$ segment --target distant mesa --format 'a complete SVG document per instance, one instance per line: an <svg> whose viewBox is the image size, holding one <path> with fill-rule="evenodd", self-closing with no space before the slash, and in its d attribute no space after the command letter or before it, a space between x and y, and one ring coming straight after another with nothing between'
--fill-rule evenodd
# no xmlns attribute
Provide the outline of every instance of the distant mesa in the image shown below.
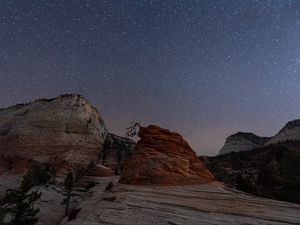
<svg viewBox="0 0 300 225"><path fill-rule="evenodd" d="M219 152L219 155L223 155L232 152L249 151L263 146L270 138L266 137L261 137L256 135L252 133L244 132L239 132L237 133L232 135L227 138L225 143L224 145Z"/></svg>
<svg viewBox="0 0 300 225"><path fill-rule="evenodd" d="M243 132L239 132L228 137L223 147L219 151L218 155L222 155L227 154L233 152L248 151L260 148L272 144L276 144L281 142L292 141L300 141L300 119L299 119L288 122L274 137L261 137L256 135L252 133Z"/></svg>
<svg viewBox="0 0 300 225"><path fill-rule="evenodd" d="M179 134L153 125L146 127L140 127L139 134L140 139L137 144L135 152L131 155L125 163L122 175L120 179L120 183L138 185L177 185L210 183L214 180L213 176L204 165L201 160L198 159L195 153L184 139Z"/></svg>

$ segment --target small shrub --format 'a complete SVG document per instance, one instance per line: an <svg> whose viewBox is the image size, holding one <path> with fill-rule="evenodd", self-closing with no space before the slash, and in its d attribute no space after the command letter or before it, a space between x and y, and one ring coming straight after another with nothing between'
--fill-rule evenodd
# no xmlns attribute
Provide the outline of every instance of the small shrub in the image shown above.
<svg viewBox="0 0 300 225"><path fill-rule="evenodd" d="M38 186L47 184L51 177L50 173L49 168L45 167L38 167L40 168L36 168L28 172L26 176L26 182L28 182L28 185L34 186Z"/></svg>
<svg viewBox="0 0 300 225"><path fill-rule="evenodd" d="M108 191L112 189L114 185L112 181L111 180L105 188L105 191Z"/></svg>
<svg viewBox="0 0 300 225"><path fill-rule="evenodd" d="M130 126L126 128L126 136L129 137L133 137L137 135L139 130L141 126L141 121L137 121L139 122L131 122Z"/></svg>

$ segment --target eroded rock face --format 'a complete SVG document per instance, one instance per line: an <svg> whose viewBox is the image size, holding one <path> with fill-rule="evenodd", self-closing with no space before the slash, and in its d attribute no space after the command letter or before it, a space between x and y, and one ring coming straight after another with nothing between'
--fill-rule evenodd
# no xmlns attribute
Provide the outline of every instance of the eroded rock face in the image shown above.
<svg viewBox="0 0 300 225"><path fill-rule="evenodd" d="M104 144L102 151L100 153L100 162L105 166L111 168L114 172L116 174L120 174L123 168L125 160L133 153L135 148L136 144L133 140L110 133L107 137Z"/></svg>
<svg viewBox="0 0 300 225"><path fill-rule="evenodd" d="M213 181L213 175L209 172L201 161L197 158L195 153L184 139L177 133L172 132L166 129L151 125L145 128L141 127L139 131L139 137L141 138L138 142L134 153L126 162L123 171L123 173L120 179L120 183L142 185L174 185L193 184L208 183Z"/></svg>
<svg viewBox="0 0 300 225"><path fill-rule="evenodd" d="M222 155L227 154L232 152L249 151L263 146L270 138L266 137L261 137L256 135L252 133L243 132L239 132L237 133L232 135L227 138L225 143L224 145L219 152L219 155Z"/></svg>
<svg viewBox="0 0 300 225"><path fill-rule="evenodd" d="M56 98L36 100L30 103L17 105L12 107L0 110L0 154L6 157L15 155L25 159L30 159L40 163L50 162L55 163L56 160L66 162L71 165L87 166L92 160L96 161L108 133L100 114L85 98L80 95L62 95Z"/></svg>

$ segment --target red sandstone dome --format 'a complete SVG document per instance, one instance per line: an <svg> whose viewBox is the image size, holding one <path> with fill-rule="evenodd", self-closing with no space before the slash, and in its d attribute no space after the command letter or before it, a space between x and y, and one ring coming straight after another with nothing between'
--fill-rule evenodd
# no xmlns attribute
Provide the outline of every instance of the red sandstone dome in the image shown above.
<svg viewBox="0 0 300 225"><path fill-rule="evenodd" d="M137 144L135 153L126 161L122 175L119 183L139 185L179 185L194 184L209 183L213 181L214 177L204 165L200 159L198 159L195 153L184 139L179 134L153 125L146 127L141 127L139 131L139 137L141 138Z"/></svg>

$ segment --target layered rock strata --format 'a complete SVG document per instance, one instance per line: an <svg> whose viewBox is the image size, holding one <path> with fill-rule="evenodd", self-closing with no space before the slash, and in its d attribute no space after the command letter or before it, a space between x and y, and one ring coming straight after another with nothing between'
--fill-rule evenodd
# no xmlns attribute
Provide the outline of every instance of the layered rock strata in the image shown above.
<svg viewBox="0 0 300 225"><path fill-rule="evenodd" d="M143 185L174 185L193 184L208 183L213 181L213 175L209 172L201 161L197 157L195 153L184 139L177 133L172 132L166 129L151 125L145 128L141 127L139 131L139 135L140 139L137 144L136 149L132 156L126 161L120 181L121 183Z"/></svg>

